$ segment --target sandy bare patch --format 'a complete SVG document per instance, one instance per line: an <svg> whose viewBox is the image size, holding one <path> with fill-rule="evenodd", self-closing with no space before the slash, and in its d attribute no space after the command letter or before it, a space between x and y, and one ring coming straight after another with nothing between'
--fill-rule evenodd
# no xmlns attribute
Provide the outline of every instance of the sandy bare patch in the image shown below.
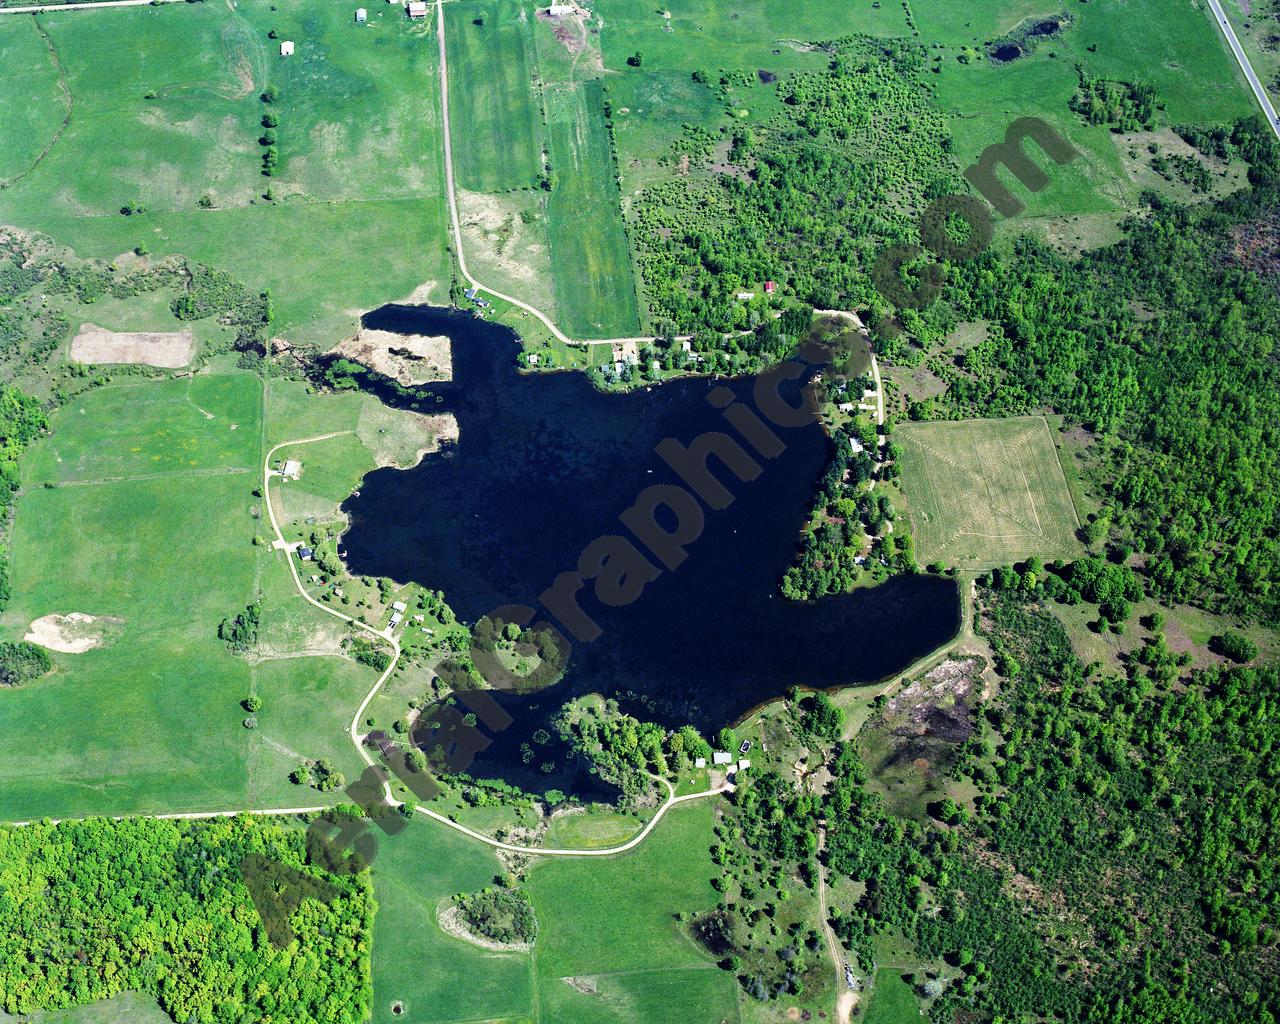
<svg viewBox="0 0 1280 1024"><path fill-rule="evenodd" d="M404 335L390 332L362 328L356 336L339 344L331 352L354 360L407 386L450 380L452 376L451 347L447 336Z"/></svg>
<svg viewBox="0 0 1280 1024"><path fill-rule="evenodd" d="M461 225L468 251L476 254L508 280L523 285L536 285L549 270L549 249L540 239L535 225L526 220L527 212L520 209L504 196L459 191Z"/></svg>
<svg viewBox="0 0 1280 1024"><path fill-rule="evenodd" d="M439 282L434 279L424 282L415 288L408 296L401 300L401 304L427 304L433 302L433 296L439 287Z"/></svg>
<svg viewBox="0 0 1280 1024"><path fill-rule="evenodd" d="M73 612L65 615L57 614L45 615L33 621L24 639L28 642L62 653L79 654L103 645L123 625L122 620L109 617L98 617L78 612Z"/></svg>
<svg viewBox="0 0 1280 1024"><path fill-rule="evenodd" d="M184 367L190 363L195 349L194 333L190 329L174 332L115 332L90 323L84 323L71 343L70 356L73 361L85 364L140 364L173 369Z"/></svg>
<svg viewBox="0 0 1280 1024"><path fill-rule="evenodd" d="M446 899L437 906L436 920L441 930L452 936L477 946L499 952L530 952L533 947L531 943L518 943L504 944L472 932L463 921L458 907L452 903L452 899Z"/></svg>

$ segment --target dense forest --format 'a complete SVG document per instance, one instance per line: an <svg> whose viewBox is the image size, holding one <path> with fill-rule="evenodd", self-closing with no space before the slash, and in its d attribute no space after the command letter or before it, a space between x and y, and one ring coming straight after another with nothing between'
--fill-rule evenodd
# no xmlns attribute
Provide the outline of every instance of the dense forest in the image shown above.
<svg viewBox="0 0 1280 1024"><path fill-rule="evenodd" d="M907 239L910 208L955 189L958 176L949 157L950 142L943 117L916 80L928 57L925 48L912 42L848 38L831 44L831 60L827 69L791 75L775 84L785 109L762 126L734 129L727 157L729 171L675 178L647 189L636 201L630 228L652 317L683 332L739 330L748 327L751 307L735 299L741 288L758 289L767 279L783 283L789 294L815 308L857 308L871 302L870 265L886 243ZM712 157L710 146L699 145L695 154L706 171ZM704 72L693 77L711 91L717 87Z"/></svg>
<svg viewBox="0 0 1280 1024"><path fill-rule="evenodd" d="M1143 556L1143 578L1155 593L1221 610L1260 615L1273 622L1280 616L1280 452L1280 301L1275 286L1233 258L1239 227L1266 215L1280 204L1280 151L1261 121L1238 123L1230 144L1250 161L1252 188L1216 204L1190 208L1167 206L1150 196L1151 209L1127 223L1124 241L1073 261L1024 240L1006 255L993 252L953 269L943 302L957 320L985 320L991 325L988 338L952 364L934 364L950 386L944 397L912 408L915 417L1009 416L1050 406L1095 432L1107 504L1091 538Z"/></svg>
<svg viewBox="0 0 1280 1024"><path fill-rule="evenodd" d="M1116 675L1091 674L1078 662L1058 621L1041 606L1035 580L1023 573L1011 588L981 591L981 627L1002 657L1003 694L984 708L978 731L961 745L958 771L978 789L973 812L944 799L924 822L897 817L867 788L868 772L855 742L838 745L825 797L804 793L779 776L767 774L735 793L749 856L763 854L812 874L819 818L826 819L826 864L866 886L861 896L831 912L835 930L867 972L876 966L874 935L901 929L925 959L946 967L916 976L920 991L932 998L933 1021L1051 1019L1072 1022L1178 1022L1271 1021L1280 1010L1280 985L1273 970L1280 903L1275 849L1280 849L1280 668L1234 668L1181 675L1179 661L1158 632Z"/></svg>
<svg viewBox="0 0 1280 1024"><path fill-rule="evenodd" d="M305 874L304 832L242 817L212 822L95 819L0 829L0 917L7 925L0 933L0 1008L11 1014L83 1004L133 990L150 993L175 1020L208 1024L252 1020L354 1024L368 1019L372 995L368 942L375 907L367 874L323 877L335 896L328 903L305 899L291 917L295 940L284 949L275 948L242 880L241 861L254 854Z"/></svg>

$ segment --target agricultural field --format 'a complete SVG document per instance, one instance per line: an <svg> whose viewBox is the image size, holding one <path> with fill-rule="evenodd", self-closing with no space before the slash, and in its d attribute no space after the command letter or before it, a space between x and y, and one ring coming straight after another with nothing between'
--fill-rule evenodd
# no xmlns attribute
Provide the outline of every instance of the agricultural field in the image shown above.
<svg viewBox="0 0 1280 1024"><path fill-rule="evenodd" d="M449 61L450 115L457 128L452 139L455 171L460 188L476 192L500 192L512 189L534 187L543 171L542 114L533 85L536 67L532 36L530 8L519 0L489 0L448 5L445 16Z"/></svg>
<svg viewBox="0 0 1280 1024"><path fill-rule="evenodd" d="M86 256L108 259L140 245L157 255L176 253L205 261L275 295L276 332L296 340L321 340L350 329L357 310L405 296L431 281L440 300L447 290L446 227L438 101L438 60L430 30L376 6L367 25L355 26L349 9L309 4L275 10L259 0L238 5L178 4L0 19L0 65L21 67L19 88L31 105L0 116L29 122L3 125L6 138L34 139L28 155L7 146L0 160L0 222L44 231ZM262 174L266 115L275 117L277 164L271 177ZM295 56L282 58L270 32L296 43ZM18 181L9 181L48 145L48 152ZM76 115L59 135L70 102ZM273 103L259 98L271 88L277 92ZM129 203L144 212L120 213Z"/></svg>
<svg viewBox="0 0 1280 1024"><path fill-rule="evenodd" d="M620 211L610 143L604 119L602 85L597 79L580 85L548 87L546 98L553 181L548 213L552 260L556 268L555 291L562 329L574 337L605 337L633 335L639 331L637 298L628 245Z"/></svg>
<svg viewBox="0 0 1280 1024"><path fill-rule="evenodd" d="M1036 555L1044 559L1073 556L1083 550L1074 533L1081 526L1069 492L1048 425L1042 417L1018 417L1001 420L978 420L903 424L893 435L900 448L901 483L908 503L920 563L940 562L959 569L976 569L1011 563Z"/></svg>
<svg viewBox="0 0 1280 1024"><path fill-rule="evenodd" d="M898 970L882 969L877 972L863 1024L917 1024L923 1018L920 1009L912 990Z"/></svg>
<svg viewBox="0 0 1280 1024"><path fill-rule="evenodd" d="M341 655L342 624L315 613L295 592L282 555L252 541L267 534L256 495L264 442L263 411L271 418L266 442L346 429L347 447L316 455L301 482L315 501L334 509L365 472L398 456L413 462L421 438L397 415L361 393L319 397L290 381L265 384L255 375L225 369L184 378L111 384L77 397L52 417L53 435L33 445L22 462L24 489L11 537L14 596L0 623L6 639L20 639L37 619L76 612L96 617L87 630L99 643L79 653L53 652L56 672L38 683L0 693L3 760L0 811L2 817L308 805L327 802L323 795L291 785L286 777L302 760L326 757L351 778L360 766L346 732L351 716L376 674ZM260 642L252 657L233 656L215 634L220 620L241 611L257 594L263 602ZM241 701L253 693L265 702L253 730L244 729Z"/></svg>

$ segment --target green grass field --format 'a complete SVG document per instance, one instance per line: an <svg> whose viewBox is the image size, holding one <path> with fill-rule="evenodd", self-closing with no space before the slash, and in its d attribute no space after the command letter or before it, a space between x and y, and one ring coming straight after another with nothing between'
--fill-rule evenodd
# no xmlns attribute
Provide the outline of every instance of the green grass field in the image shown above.
<svg viewBox="0 0 1280 1024"><path fill-rule="evenodd" d="M0 222L42 230L87 256L107 259L143 243L155 254L181 253L232 272L252 288L270 287L275 295L276 331L297 340L336 341L353 326L358 311L405 296L429 280L442 300L448 281L436 48L429 26L409 23L400 8L372 5L369 25L355 26L350 9L316 4L290 5L277 10L257 2L239 5L187 4L40 15L66 82L28 17L8 17L0 25L0 67L17 67L17 90L32 101L0 114L2 137L23 140L0 153L0 182L31 162L55 135L66 113L60 90L70 93L74 112L70 125L34 170L0 194ZM269 107L258 96L269 84L277 88L279 167L271 178L261 175L260 120ZM295 56L281 59L269 29L296 43ZM137 201L146 208L143 215L121 216L121 205ZM214 206L198 206L206 193ZM270 186L275 202L262 198Z"/></svg>
<svg viewBox="0 0 1280 1024"><path fill-rule="evenodd" d="M543 167L541 114L533 84L534 62L530 9L518 0L489 0L448 5L445 12L450 74L450 113L453 126L453 150L458 186L472 191L493 192L534 186Z"/></svg>
<svg viewBox="0 0 1280 1024"><path fill-rule="evenodd" d="M718 897L709 882L712 872L707 853L712 841L712 801L674 808L639 848L620 857L545 860L531 870L528 885L541 929L534 957L541 1020L662 1022L671 1020L671 1009L678 1006L680 1020L717 1022L737 1020L736 983L684 934L675 916L678 912L699 913L714 907Z"/></svg>
<svg viewBox="0 0 1280 1024"><path fill-rule="evenodd" d="M126 993L109 999L65 1010L39 1012L16 1017L0 1012L0 1024L171 1024L171 1017L159 1008L154 998L137 993Z"/></svg>
<svg viewBox="0 0 1280 1024"><path fill-rule="evenodd" d="M296 383L274 382L264 400L262 380L248 373L209 373L193 377L107 386L82 395L54 414L52 436L31 446L22 464L23 487L12 535L13 600L0 622L5 639L19 638L38 616L79 612L114 619L107 644L83 653L53 653L57 672L45 680L0 695L0 818L286 806L326 802L319 794L290 785L286 776L301 760L328 757L351 779L360 766L346 732L352 713L376 675L338 653L344 626L316 612L296 594L282 554L251 543L268 530L252 513L264 445L264 407L271 423L266 442L347 428L346 444L309 454L302 481L315 500L335 506L376 460L358 438L376 400L362 395L317 396ZM216 635L217 624L261 593L264 606L260 651L253 661L231 656ZM252 692L264 698L256 730L243 729L239 701Z"/></svg>
<svg viewBox="0 0 1280 1024"><path fill-rule="evenodd" d="M916 1024L922 1019L918 1004L910 987L896 970L882 969L876 972L874 986L863 1024Z"/></svg>
<svg viewBox="0 0 1280 1024"><path fill-rule="evenodd" d="M555 293L561 328L574 337L604 337L634 335L640 330L633 271L615 182L612 155L603 114L603 94L598 79L578 85L549 88L546 95L552 169L555 182L549 204L549 231L555 279Z"/></svg>
<svg viewBox="0 0 1280 1024"><path fill-rule="evenodd" d="M923 563L938 561L955 568L990 568L1037 555L1045 559L1073 556L1082 549L1075 536L1079 523L1047 423L1040 417L903 424L893 436L901 448L902 487L908 500L918 559Z"/></svg>

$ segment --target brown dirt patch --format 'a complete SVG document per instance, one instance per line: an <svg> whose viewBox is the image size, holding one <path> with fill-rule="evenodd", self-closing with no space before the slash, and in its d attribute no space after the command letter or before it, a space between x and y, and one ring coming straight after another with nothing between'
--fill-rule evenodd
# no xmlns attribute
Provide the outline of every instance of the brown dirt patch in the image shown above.
<svg viewBox="0 0 1280 1024"><path fill-rule="evenodd" d="M174 369L188 366L195 352L195 334L189 329L176 332L116 332L85 322L71 343L70 356L73 361L85 364L141 364L164 368Z"/></svg>
<svg viewBox="0 0 1280 1024"><path fill-rule="evenodd" d="M361 329L357 336L339 344L331 352L354 360L407 386L452 379L451 347L447 336L404 335L383 331Z"/></svg>

